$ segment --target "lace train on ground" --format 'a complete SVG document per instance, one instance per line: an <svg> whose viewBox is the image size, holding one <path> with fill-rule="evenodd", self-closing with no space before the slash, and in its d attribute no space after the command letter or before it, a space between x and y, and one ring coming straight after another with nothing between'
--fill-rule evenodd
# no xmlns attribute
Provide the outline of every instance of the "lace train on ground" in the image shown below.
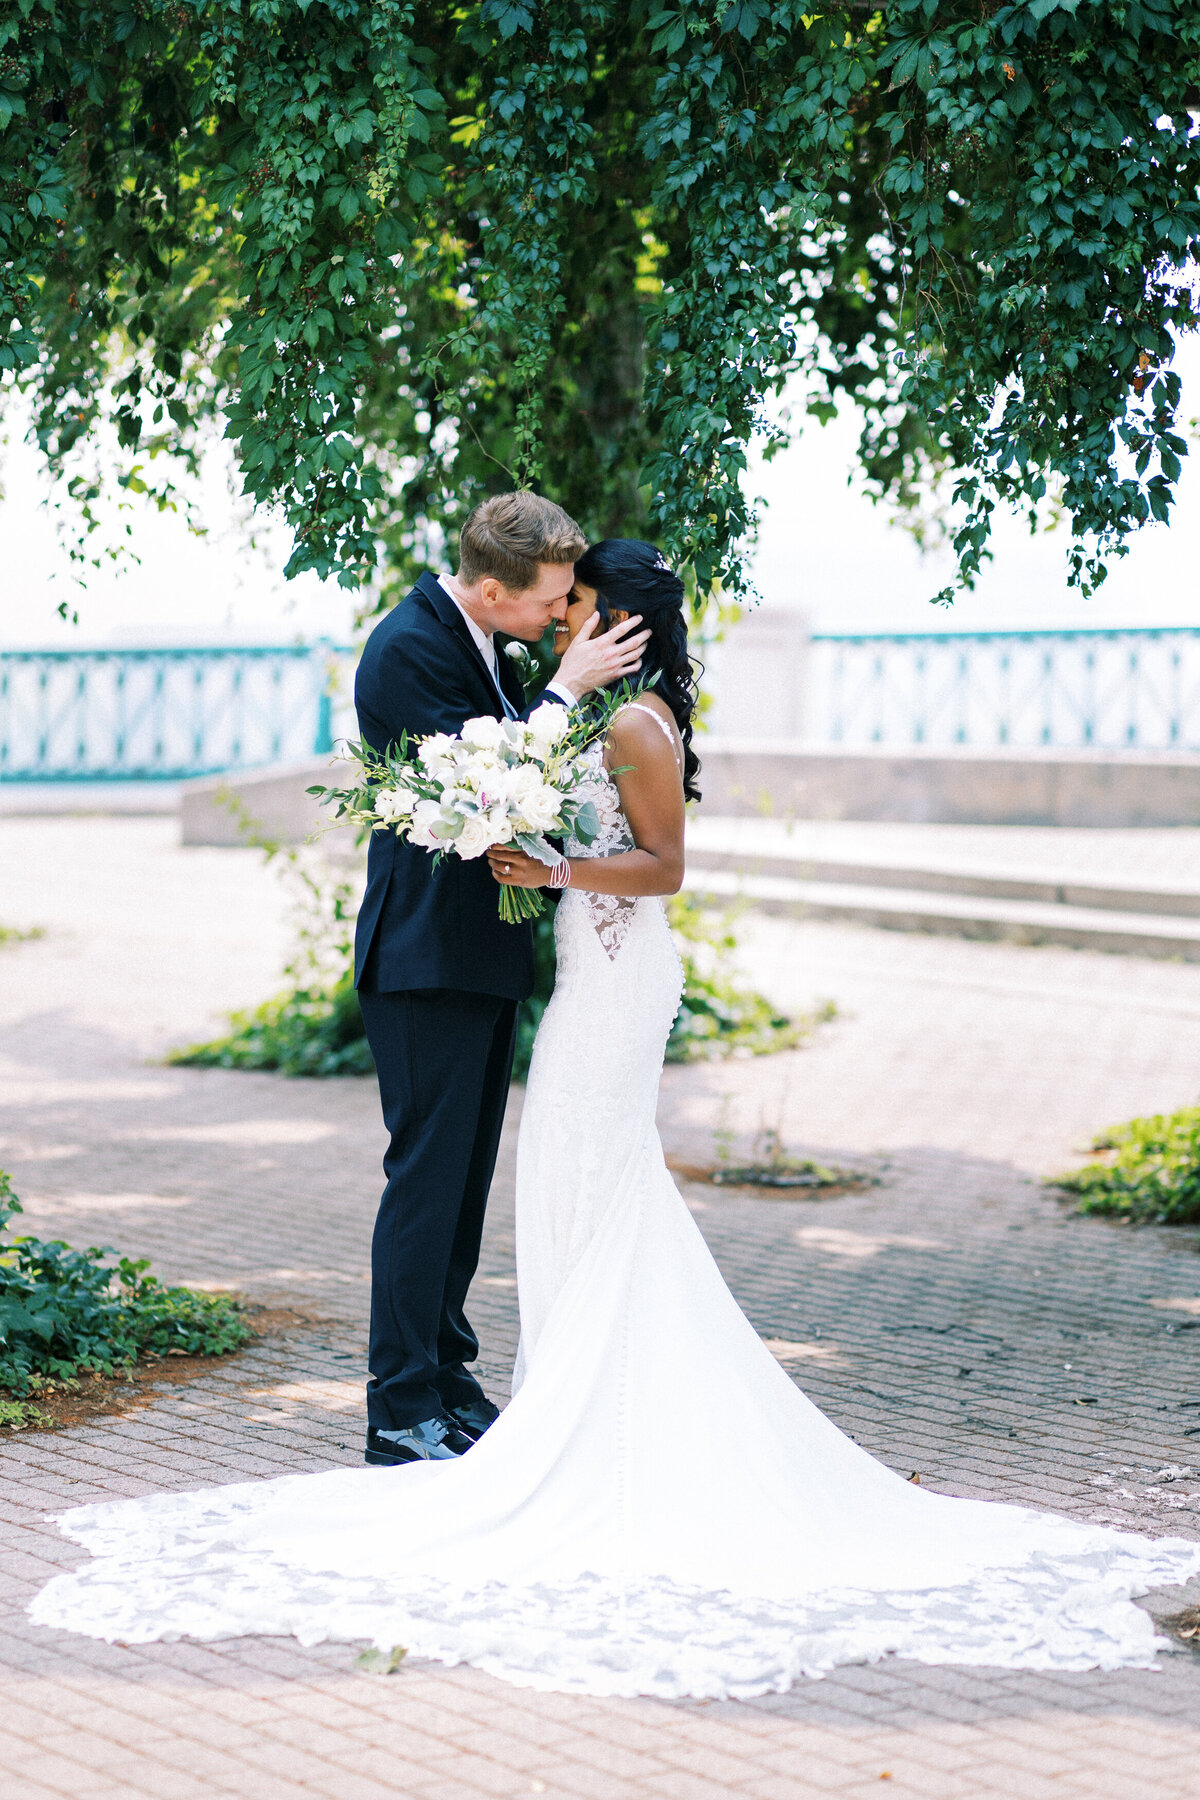
<svg viewBox="0 0 1200 1800"><path fill-rule="evenodd" d="M660 903L642 899L622 908L619 931L583 891L566 891L557 912L558 982L536 1042L517 1154L517 1247L522 1340L513 1400L493 1429L460 1461L390 1469L360 1468L75 1509L62 1524L96 1559L46 1586L31 1607L39 1623L122 1641L288 1632L303 1641L363 1639L485 1669L521 1684L602 1695L750 1696L849 1662L896 1654L927 1662L1070 1669L1150 1664L1157 1649L1151 1620L1129 1597L1200 1571L1200 1544L1149 1540L1024 1509L938 1495L903 1481L847 1439L789 1380L736 1306L664 1164L653 1120L665 1041L680 998L681 973ZM596 796L605 829L594 850L608 855L629 842L613 789L597 765Z"/></svg>
<svg viewBox="0 0 1200 1800"><path fill-rule="evenodd" d="M303 1642L369 1640L385 1651L401 1643L414 1655L472 1664L522 1686L606 1696L752 1697L839 1666L894 1654L921 1661L1063 1670L1151 1665L1157 1647L1150 1619L1128 1601L1129 1593L1182 1578L1196 1547L1129 1539L1117 1545L1111 1532L1073 1527L1074 1542L1049 1543L1020 1569L982 1572L964 1588L920 1591L831 1589L803 1599L755 1599L647 1577L626 1581L593 1577L515 1587L490 1582L468 1593L442 1579L413 1580L301 1569L237 1545L238 1522L262 1507L268 1486L284 1504L293 1481L343 1481L338 1477L306 1477L80 1511L67 1528L99 1557L77 1575L57 1578L34 1608L39 1622L133 1643L189 1636L201 1640L260 1633L293 1635ZM340 1511L337 1488L324 1491L328 1523ZM347 1491L347 1529L353 1529L354 1496Z"/></svg>

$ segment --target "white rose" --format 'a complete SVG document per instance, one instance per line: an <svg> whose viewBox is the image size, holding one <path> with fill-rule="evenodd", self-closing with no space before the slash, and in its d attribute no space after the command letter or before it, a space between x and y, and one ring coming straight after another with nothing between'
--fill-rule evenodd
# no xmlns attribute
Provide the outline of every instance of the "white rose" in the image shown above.
<svg viewBox="0 0 1200 1800"><path fill-rule="evenodd" d="M466 816L460 834L453 840L455 852L465 860L471 860L481 856L494 840L488 819L483 815Z"/></svg>
<svg viewBox="0 0 1200 1800"><path fill-rule="evenodd" d="M535 763L522 763L508 773L507 791L513 800L520 802L528 795L539 791L545 784L542 770Z"/></svg>
<svg viewBox="0 0 1200 1800"><path fill-rule="evenodd" d="M568 710L563 706L551 703L544 703L534 710L528 721L528 735L536 754L543 758L550 754L562 739L569 727Z"/></svg>
<svg viewBox="0 0 1200 1800"><path fill-rule="evenodd" d="M560 823L561 797L555 789L542 783L537 788L522 796L519 803L521 814L532 832L545 832Z"/></svg>
<svg viewBox="0 0 1200 1800"><path fill-rule="evenodd" d="M496 751L507 741L503 722L488 715L467 720L461 730L460 736L463 743L474 751Z"/></svg>

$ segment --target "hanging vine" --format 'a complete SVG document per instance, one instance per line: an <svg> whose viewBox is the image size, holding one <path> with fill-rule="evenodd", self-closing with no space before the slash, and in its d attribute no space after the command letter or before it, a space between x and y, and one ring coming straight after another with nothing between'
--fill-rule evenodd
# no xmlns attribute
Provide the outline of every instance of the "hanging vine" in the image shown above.
<svg viewBox="0 0 1200 1800"><path fill-rule="evenodd" d="M651 20L653 48L666 60L655 87L656 109L641 130L642 147L656 173L655 208L680 213L687 247L655 323L647 402L657 420L662 447L650 466L655 509L675 555L694 569L702 592L719 582L736 593L743 582L739 549L753 521L743 483L751 437L780 438L764 416L764 399L780 390L799 359L795 245L798 234L822 230L835 189L848 178L848 147L854 139L850 104L870 79L870 54L851 30L849 10L812 18L799 6L710 3L657 11Z"/></svg>
<svg viewBox="0 0 1200 1800"><path fill-rule="evenodd" d="M470 315L443 352L436 352L425 365L436 374L443 362L459 368L457 393L462 405L502 368L516 402L507 469L515 486L533 486L543 473L540 445L545 404L545 378L567 301L563 288L563 260L569 208L584 205L592 197L595 174L591 127L585 115L592 36L604 25L611 8L591 0L483 0L477 24L463 31L463 41L478 51L485 74L477 116L466 121L467 189L478 205L481 237Z"/></svg>
<svg viewBox="0 0 1200 1800"><path fill-rule="evenodd" d="M994 509L1060 501L1071 521L1070 578L1089 589L1142 523L1168 517L1183 455L1174 345L1197 322L1200 12L1187 0L885 0L809 10L788 0L372 0L14 0L0 17L0 380L29 397L39 447L86 534L106 517L100 498L112 481L173 503L172 462L194 467L207 432L223 423L254 501L281 510L295 535L289 573L307 569L359 584L379 567L398 582L481 493L525 480L557 494L591 531L649 531L694 571L700 593L738 594L753 516L745 485L748 445L790 430L770 403L787 382L817 420L848 398L863 410L862 471L873 492L902 506L919 504L938 472L949 471L959 581L971 583L985 559ZM111 429L121 461L99 452Z"/></svg>

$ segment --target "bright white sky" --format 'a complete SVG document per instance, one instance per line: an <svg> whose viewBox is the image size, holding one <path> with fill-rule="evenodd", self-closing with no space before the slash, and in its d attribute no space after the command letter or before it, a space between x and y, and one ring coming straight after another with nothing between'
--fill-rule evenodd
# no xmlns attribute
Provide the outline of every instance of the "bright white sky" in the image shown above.
<svg viewBox="0 0 1200 1800"><path fill-rule="evenodd" d="M905 532L889 526L884 512L846 484L858 428L846 416L823 429L812 423L790 451L753 471L754 484L767 500L756 560L756 576L765 603L803 608L817 630L911 630L1200 623L1200 444L1187 462L1172 526L1146 529L1095 600L1083 601L1066 586L1064 532L1032 538L1018 521L1004 521L996 531L994 563L974 594L962 597L948 614L928 603L947 576L947 559L921 556ZM287 642L324 635L344 642L354 605L347 592L307 577L287 584L281 573L288 552L285 532L260 529L258 547L250 549L227 490L223 449L213 454L201 495L210 535L197 540L174 515L132 512L141 567L91 573L86 590L75 586L70 562L58 543L33 454L10 438L3 465L4 496L0 507L0 645L55 646L113 643ZM1200 412L1200 345L1193 341L1180 354L1185 422ZM79 627L64 625L54 610L64 597L80 611Z"/></svg>

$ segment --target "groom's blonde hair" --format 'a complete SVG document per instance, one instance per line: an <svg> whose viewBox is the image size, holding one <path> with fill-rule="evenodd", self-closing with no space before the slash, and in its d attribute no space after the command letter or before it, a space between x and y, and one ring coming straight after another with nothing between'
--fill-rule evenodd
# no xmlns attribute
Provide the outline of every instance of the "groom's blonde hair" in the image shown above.
<svg viewBox="0 0 1200 1800"><path fill-rule="evenodd" d="M469 587L484 577L493 577L515 594L536 585L539 563L563 565L575 563L587 547L587 539L569 515L553 502L529 490L494 495L476 506L466 519L460 534L459 578Z"/></svg>

